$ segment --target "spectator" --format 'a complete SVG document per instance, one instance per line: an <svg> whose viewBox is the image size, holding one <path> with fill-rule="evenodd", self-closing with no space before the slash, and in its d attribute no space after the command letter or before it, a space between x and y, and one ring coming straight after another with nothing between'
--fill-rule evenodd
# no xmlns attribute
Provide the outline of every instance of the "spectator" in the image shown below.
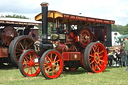
<svg viewBox="0 0 128 85"><path fill-rule="evenodd" d="M128 60L128 41L127 37L124 37L123 41L124 39L123 44L123 46L125 53L127 57L127 62ZM128 66L128 61L127 64Z"/></svg>
<svg viewBox="0 0 128 85"><path fill-rule="evenodd" d="M121 57L121 61L120 65L122 68L122 66L126 67L127 65L127 57L125 53L124 49L121 49L120 51L120 55L119 56Z"/></svg>
<svg viewBox="0 0 128 85"><path fill-rule="evenodd" d="M120 56L120 51L117 49L119 48L115 49L115 52L113 56L114 56L114 61L116 61L116 66L117 66L119 59L120 61L119 54Z"/></svg>

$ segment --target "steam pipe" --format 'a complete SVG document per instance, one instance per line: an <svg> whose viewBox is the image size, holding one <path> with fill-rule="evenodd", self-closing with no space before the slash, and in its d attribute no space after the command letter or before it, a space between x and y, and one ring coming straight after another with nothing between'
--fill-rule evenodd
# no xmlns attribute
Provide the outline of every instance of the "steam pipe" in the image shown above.
<svg viewBox="0 0 128 85"><path fill-rule="evenodd" d="M47 40L48 30L48 21L47 17L48 9L48 3L41 3L42 11L42 36L43 40Z"/></svg>

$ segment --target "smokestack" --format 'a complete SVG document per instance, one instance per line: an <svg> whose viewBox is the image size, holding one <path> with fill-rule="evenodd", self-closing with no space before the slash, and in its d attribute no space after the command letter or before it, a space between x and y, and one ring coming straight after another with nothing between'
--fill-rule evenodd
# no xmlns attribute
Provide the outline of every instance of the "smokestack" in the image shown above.
<svg viewBox="0 0 128 85"><path fill-rule="evenodd" d="M47 38L48 30L47 32L48 28L48 21L47 17L48 9L48 3L43 3L45 2L41 3L42 9L42 36L44 37L42 37L45 41Z"/></svg>

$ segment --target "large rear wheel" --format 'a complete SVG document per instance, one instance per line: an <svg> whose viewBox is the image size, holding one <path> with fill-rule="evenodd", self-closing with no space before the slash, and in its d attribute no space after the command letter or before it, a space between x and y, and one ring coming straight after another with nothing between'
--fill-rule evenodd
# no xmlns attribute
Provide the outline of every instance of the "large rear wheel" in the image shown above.
<svg viewBox="0 0 128 85"><path fill-rule="evenodd" d="M22 74L22 75L26 77L26 76L31 77L37 76L40 72L39 63L39 59L40 59L38 55L37 56L33 50L28 50L22 54L19 60L19 67L20 71Z"/></svg>
<svg viewBox="0 0 128 85"><path fill-rule="evenodd" d="M40 67L42 75L47 79L53 79L59 77L63 70L63 60L61 55L57 50L51 49L49 50L48 50L45 52L43 54L40 61Z"/></svg>
<svg viewBox="0 0 128 85"><path fill-rule="evenodd" d="M105 69L107 65L107 53L105 48L101 43L95 42L93 42L89 44L86 48L84 54L84 61L85 67L87 71L96 73L103 72Z"/></svg>
<svg viewBox="0 0 128 85"><path fill-rule="evenodd" d="M18 67L18 65L19 59L21 55L25 50L31 49L35 48L33 47L34 41L34 40L31 36L23 35L24 36L20 36L16 37L13 41L11 41L9 48L9 52L11 59L12 63L16 66Z"/></svg>

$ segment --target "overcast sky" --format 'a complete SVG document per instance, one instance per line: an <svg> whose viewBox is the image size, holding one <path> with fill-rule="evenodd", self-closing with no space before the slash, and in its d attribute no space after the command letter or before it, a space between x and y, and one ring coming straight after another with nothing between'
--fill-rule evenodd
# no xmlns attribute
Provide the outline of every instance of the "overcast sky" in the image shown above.
<svg viewBox="0 0 128 85"><path fill-rule="evenodd" d="M78 13L83 13L80 15L84 16L98 18L104 19L115 20L116 24L123 25L124 25L128 24L128 0L0 0L0 16L3 15L9 15L7 14L14 15L12 14L25 15L27 17L31 18L33 20L35 16L36 15L41 12L41 8L40 3L44 2L48 2L49 4L49 10L54 10L59 11L63 13L78 15L80 14Z"/></svg>

